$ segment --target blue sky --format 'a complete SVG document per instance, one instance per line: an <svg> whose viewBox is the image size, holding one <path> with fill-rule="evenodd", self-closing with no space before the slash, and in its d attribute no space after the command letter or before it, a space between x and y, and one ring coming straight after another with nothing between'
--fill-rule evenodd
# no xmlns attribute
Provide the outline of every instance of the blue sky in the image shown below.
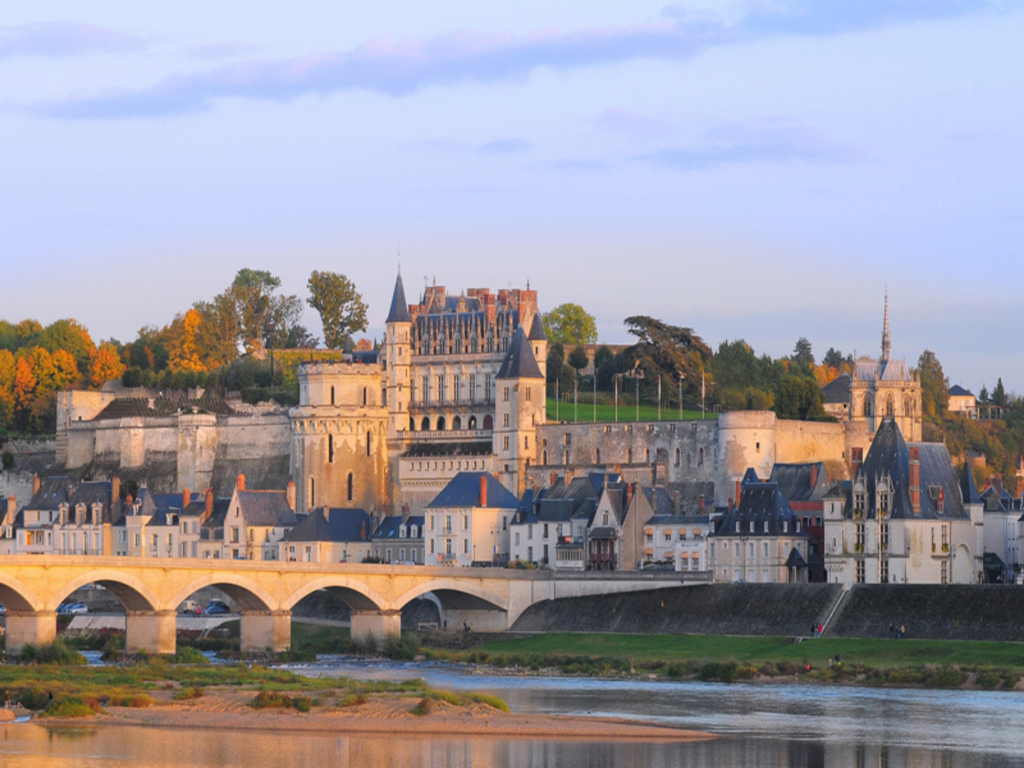
<svg viewBox="0 0 1024 768"><path fill-rule="evenodd" d="M894 354L914 362L925 347L935 351L951 380L977 390L1002 375L1006 388L1024 393L1024 342L1015 285L1023 241L1024 3L1017 0L860 0L856 3L766 0L679 3L521 0L483 3L241 3L8 3L0 14L0 243L3 276L0 315L9 319L77 317L100 337L132 338L142 324L162 325L193 302L219 293L241 266L269 269L301 296L311 269L340 270L354 279L370 306L371 334L380 334L400 253L408 293L435 279L449 288L535 286L545 309L572 300L597 316L602 341L627 342L622 318L644 313L690 327L711 343L743 337L759 351L785 355L806 334L819 358L829 348L877 354L884 293L889 288Z"/></svg>

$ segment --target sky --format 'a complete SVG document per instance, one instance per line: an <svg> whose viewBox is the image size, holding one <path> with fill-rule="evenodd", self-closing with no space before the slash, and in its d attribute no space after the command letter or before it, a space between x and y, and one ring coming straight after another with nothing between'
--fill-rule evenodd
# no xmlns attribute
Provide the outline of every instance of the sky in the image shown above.
<svg viewBox="0 0 1024 768"><path fill-rule="evenodd" d="M645 314L692 329L713 346L742 337L759 353L783 356L805 335L819 360L829 348L878 356L884 298L888 290L893 353L914 365L924 348L934 350L951 381L977 391L1001 377L1007 390L1024 393L1024 337L1015 283L1024 244L1024 0L738 0L734 2L548 1L432 2L63 2L5 3L0 19L0 318L79 319L99 338L133 339L141 326L166 324L179 312L224 290L240 267L269 270L301 298L312 269L341 272L353 279L369 306L369 335L380 337L399 263L411 302L432 281L455 293L470 287L533 287L544 310L573 301L595 315L602 342L628 343L623 318ZM310 308L305 324L321 336L319 318Z"/></svg>

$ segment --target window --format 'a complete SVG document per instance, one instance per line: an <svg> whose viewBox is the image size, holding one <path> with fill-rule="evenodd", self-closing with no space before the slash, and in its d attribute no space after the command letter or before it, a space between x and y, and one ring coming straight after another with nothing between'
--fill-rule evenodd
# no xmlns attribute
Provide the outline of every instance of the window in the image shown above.
<svg viewBox="0 0 1024 768"><path fill-rule="evenodd" d="M371 432L367 430L366 437L366 453L367 457L371 456Z"/></svg>
<svg viewBox="0 0 1024 768"><path fill-rule="evenodd" d="M763 557L767 559L769 556L769 543L764 541L763 546Z"/></svg>
<svg viewBox="0 0 1024 768"><path fill-rule="evenodd" d="M865 532L863 524L856 524L856 533L855 552L863 552L865 544Z"/></svg>
<svg viewBox="0 0 1024 768"><path fill-rule="evenodd" d="M879 568L880 582L883 583L889 583L889 560L884 558L880 560L880 570Z"/></svg>
<svg viewBox="0 0 1024 768"><path fill-rule="evenodd" d="M887 551L889 546L889 523L884 523L880 525L879 535L880 541L880 548L882 552Z"/></svg>
<svg viewBox="0 0 1024 768"><path fill-rule="evenodd" d="M231 528L231 539L232 543L238 543L240 539L239 536L239 528Z"/></svg>
<svg viewBox="0 0 1024 768"><path fill-rule="evenodd" d="M509 388L507 387L503 387L503 393L502 397L504 403L509 401Z"/></svg>
<svg viewBox="0 0 1024 768"><path fill-rule="evenodd" d="M309 505L311 508L316 506L315 481L313 477L310 477L309 482Z"/></svg>
<svg viewBox="0 0 1024 768"><path fill-rule="evenodd" d="M755 546L754 542L750 542L749 545L749 555L752 559L755 555Z"/></svg>
<svg viewBox="0 0 1024 768"><path fill-rule="evenodd" d="M463 554L468 554L468 539L464 539L463 542Z"/></svg>
<svg viewBox="0 0 1024 768"><path fill-rule="evenodd" d="M865 566L863 560L856 560L856 570L855 575L856 583L865 583Z"/></svg>
<svg viewBox="0 0 1024 768"><path fill-rule="evenodd" d="M525 400L527 401L531 401L532 399L532 395L531 388L527 387L525 390Z"/></svg>
<svg viewBox="0 0 1024 768"><path fill-rule="evenodd" d="M504 413L506 414L503 414L503 427L509 427L510 425L510 416L508 413Z"/></svg>
<svg viewBox="0 0 1024 768"><path fill-rule="evenodd" d="M330 403L331 405L335 405L335 387L331 385L330 390Z"/></svg>
<svg viewBox="0 0 1024 768"><path fill-rule="evenodd" d="M508 451L509 449L509 438L506 434L506 436L503 436L503 450Z"/></svg>
<svg viewBox="0 0 1024 768"><path fill-rule="evenodd" d="M334 459L334 446L333 435L328 435L328 463L333 465Z"/></svg>
<svg viewBox="0 0 1024 768"><path fill-rule="evenodd" d="M352 472L349 472L347 476L347 499L349 502L353 501L354 495L354 477Z"/></svg>

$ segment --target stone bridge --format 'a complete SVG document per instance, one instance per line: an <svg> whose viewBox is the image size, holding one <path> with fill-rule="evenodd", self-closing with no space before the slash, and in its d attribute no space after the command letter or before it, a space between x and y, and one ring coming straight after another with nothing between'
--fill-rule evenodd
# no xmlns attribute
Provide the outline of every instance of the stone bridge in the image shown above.
<svg viewBox="0 0 1024 768"><path fill-rule="evenodd" d="M332 590L352 608L352 636L372 634L378 638L400 631L402 607L429 592L439 601L445 619L460 629L464 621L478 631L504 631L531 605L544 600L681 586L683 573L659 571L570 573L540 570L322 563L262 562L217 560L15 555L0 557L0 601L6 608L6 647L9 654L18 653L25 643L46 643L56 638L56 608L80 587L98 583L119 599L126 609L126 648L130 652L174 653L177 610L183 602L203 587L216 587L228 595L241 610L241 649L246 650L288 650L291 640L291 610L299 601L317 590Z"/></svg>

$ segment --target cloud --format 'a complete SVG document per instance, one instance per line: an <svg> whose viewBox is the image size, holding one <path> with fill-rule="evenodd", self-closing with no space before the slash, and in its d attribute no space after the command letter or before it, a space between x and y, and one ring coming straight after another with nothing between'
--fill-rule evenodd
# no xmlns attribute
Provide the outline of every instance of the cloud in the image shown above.
<svg viewBox="0 0 1024 768"><path fill-rule="evenodd" d="M761 121L756 123L723 126L707 132L699 142L685 146L670 147L638 156L636 160L652 166L681 171L701 171L715 169L726 165L801 161L815 163L832 163L849 161L857 157L851 149L824 140L807 128L796 124L777 121Z"/></svg>
<svg viewBox="0 0 1024 768"><path fill-rule="evenodd" d="M108 53L122 53L142 49L147 43L143 39L114 30L75 22L55 21L0 28L0 58L18 56L61 57Z"/></svg>
<svg viewBox="0 0 1024 768"><path fill-rule="evenodd" d="M578 159L564 159L551 162L545 166L556 171L570 175L576 175L600 173L610 173L610 168L607 162L598 160Z"/></svg>
<svg viewBox="0 0 1024 768"><path fill-rule="evenodd" d="M244 43L221 43L217 44L201 45L192 47L190 51L193 56L210 59L235 57L254 54L259 48L255 45Z"/></svg>
<svg viewBox="0 0 1024 768"><path fill-rule="evenodd" d="M624 108L611 107L591 120L595 125L608 132L623 135L630 139L643 140L650 139L672 134L677 130L671 122L665 119L648 117Z"/></svg>
<svg viewBox="0 0 1024 768"><path fill-rule="evenodd" d="M521 153L529 150L533 145L529 142L521 139L511 138L492 140L476 148L478 153L500 155Z"/></svg>
<svg viewBox="0 0 1024 768"><path fill-rule="evenodd" d="M1020 7L1024 0L858 0L848 3L827 3L816 0L792 0L786 3L763 0L748 6L746 14L734 19L684 14L670 5L659 19L645 24L515 35L486 35L469 32L450 33L422 40L372 42L344 52L326 52L288 59L255 59L197 73L172 76L148 88L116 90L85 96L73 96L22 107L40 117L71 119L106 119L161 116L204 112L220 99L237 98L285 103L309 95L325 96L347 90L362 90L402 97L428 88L467 83L520 82L540 68L563 70L619 63L640 58L685 61L708 49L786 35L825 35Z"/></svg>

